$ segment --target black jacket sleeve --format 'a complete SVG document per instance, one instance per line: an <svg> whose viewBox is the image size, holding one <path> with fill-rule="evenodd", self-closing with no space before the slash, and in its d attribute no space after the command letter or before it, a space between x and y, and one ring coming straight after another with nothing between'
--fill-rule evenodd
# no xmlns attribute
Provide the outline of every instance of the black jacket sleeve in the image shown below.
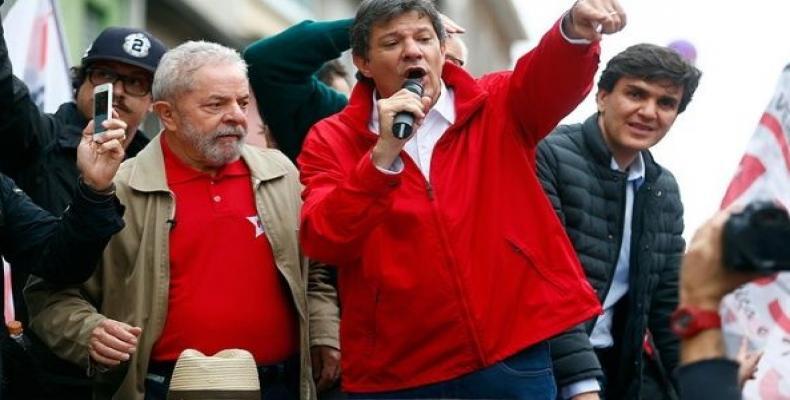
<svg viewBox="0 0 790 400"><path fill-rule="evenodd" d="M593 349L583 323L550 340L551 355L553 364L554 374L559 388L584 380L603 377L603 372L598 359ZM543 140L538 144L537 155L537 172L543 188L560 220L564 225L565 219L562 209L562 200L557 189L557 182L555 172L559 165L557 158L552 149L549 140Z"/></svg>
<svg viewBox="0 0 790 400"><path fill-rule="evenodd" d="M714 399L719 400L734 400L742 398L737 378L738 370L738 363L728 359L712 359L695 362L678 368L678 379L680 387L680 400L687 400Z"/></svg>
<svg viewBox="0 0 790 400"><path fill-rule="evenodd" d="M538 144L536 156L537 168L537 174L544 191L550 201L562 224L565 225L565 217L562 208L562 202L557 189L557 181L555 172L559 164L556 156L552 150L549 141L544 139Z"/></svg>
<svg viewBox="0 0 790 400"><path fill-rule="evenodd" d="M32 99L28 89L24 83L14 76L4 36L4 30L0 22L0 171L13 175L18 170L24 168L25 163L34 160L39 149L56 140L56 133L51 116L41 112Z"/></svg>
<svg viewBox="0 0 790 400"><path fill-rule="evenodd" d="M672 221L671 235L666 239L671 241L669 247L670 253L666 255L666 260L661 273L654 293L651 302L648 322L648 326L658 350L662 365L665 371L672 371L677 367L679 358L679 339L670 328L670 316L677 307L678 301L678 288L680 263L685 249L685 242L682 236L683 226L683 211L682 204L679 199L672 203L679 207Z"/></svg>
<svg viewBox="0 0 790 400"><path fill-rule="evenodd" d="M16 187L10 178L0 174L0 251L15 269L22 268L25 272L34 274L54 283L71 284L83 282L92 274L103 251L111 236L123 228L123 207L115 196L104 196L93 193L81 183L71 205L59 220L33 203L29 197Z"/></svg>

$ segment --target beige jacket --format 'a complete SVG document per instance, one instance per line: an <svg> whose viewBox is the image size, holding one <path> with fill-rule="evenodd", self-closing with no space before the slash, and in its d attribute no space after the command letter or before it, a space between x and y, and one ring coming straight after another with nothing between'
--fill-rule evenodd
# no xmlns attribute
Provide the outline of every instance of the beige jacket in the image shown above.
<svg viewBox="0 0 790 400"><path fill-rule="evenodd" d="M104 252L100 266L91 278L82 286L56 289L41 281L31 282L26 289L25 295L30 310L31 328L60 357L85 367L89 365L88 345L92 330L106 317L143 328L136 352L128 363L104 373L96 373L94 398L143 399L145 378L151 350L163 328L167 313L169 285L169 222L175 214L173 195L167 187L161 143L158 136L135 157L122 165L116 177L117 195L126 208L125 217L126 227L112 239ZM313 399L317 396L311 375L310 345L328 345L338 348L338 311L334 290L326 281L326 270L318 268L309 269L298 245L298 231L301 202L298 174L293 164L279 151L258 149L246 145L242 151L242 157L250 168L258 214L266 229L278 269L290 289L300 322L301 368L300 394L302 399Z"/></svg>

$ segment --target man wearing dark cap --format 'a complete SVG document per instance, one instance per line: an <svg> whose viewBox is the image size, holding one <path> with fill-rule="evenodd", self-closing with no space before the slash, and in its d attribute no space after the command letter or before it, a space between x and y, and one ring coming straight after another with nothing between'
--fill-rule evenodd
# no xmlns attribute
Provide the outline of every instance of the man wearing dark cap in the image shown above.
<svg viewBox="0 0 790 400"><path fill-rule="evenodd" d="M160 41L145 31L135 28L110 27L101 32L84 54L80 65L72 68L72 83L74 90L74 101L62 104L54 114L44 113L34 102L24 82L12 75L12 68L4 38L4 30L0 24L0 171L14 179L18 186L28 194L36 204L55 215L61 215L71 201L77 187L79 172L76 165L77 149L83 130L93 115L93 87L109 82L113 83L113 109L126 124L126 138L123 143L127 158L133 157L148 143L148 139L138 129L151 105L150 90L154 72L166 48ZM31 384L31 389L46 391L53 399L90 398L90 381L82 378L84 371L58 359L42 346L35 346L34 355L47 371L40 378L42 384ZM23 323L27 323L27 310L20 292L28 278L26 274L17 274L13 276L14 297L17 316ZM48 398L42 393L30 392L31 398ZM54 378L50 371L58 371Z"/></svg>
<svg viewBox="0 0 790 400"><path fill-rule="evenodd" d="M72 82L74 90L74 102L63 103L53 115L38 109L24 83L13 75L4 38L0 37L0 170L15 179L18 185L40 206L57 215L61 214L71 199L78 173L76 166L76 150L82 131L92 117L94 87L106 83L113 83L113 109L127 125L125 145L128 157L134 157L149 141L138 129L151 105L150 91L153 73L166 49L162 43L146 32L135 28L110 27L104 30L88 48L83 56L81 65L72 68Z"/></svg>

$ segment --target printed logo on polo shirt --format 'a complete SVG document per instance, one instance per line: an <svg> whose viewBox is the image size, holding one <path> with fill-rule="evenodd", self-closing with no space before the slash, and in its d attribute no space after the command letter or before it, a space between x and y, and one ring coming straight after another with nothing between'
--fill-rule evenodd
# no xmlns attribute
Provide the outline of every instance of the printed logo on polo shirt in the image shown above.
<svg viewBox="0 0 790 400"><path fill-rule="evenodd" d="M264 227L258 216L251 216L246 218L253 226L255 229L255 238L257 238L264 234Z"/></svg>
<svg viewBox="0 0 790 400"><path fill-rule="evenodd" d="M141 58L148 56L151 43L147 36L141 33L133 33L126 36L124 40L123 48L125 52L134 57Z"/></svg>

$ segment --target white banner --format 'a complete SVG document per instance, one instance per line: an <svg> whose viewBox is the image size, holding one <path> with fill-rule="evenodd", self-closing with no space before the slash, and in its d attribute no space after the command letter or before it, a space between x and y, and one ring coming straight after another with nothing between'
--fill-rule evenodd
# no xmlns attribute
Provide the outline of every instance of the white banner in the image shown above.
<svg viewBox="0 0 790 400"><path fill-rule="evenodd" d="M764 351L757 369L755 379L749 381L744 388L744 399L771 400L790 400L790 273L782 273L744 286L725 298L721 309L723 328L731 356L736 354L742 337L748 339L750 351ZM734 203L745 204L754 200L771 200L783 204L786 209L790 209L790 112L790 65L783 72L774 96L762 117L754 135L748 145L744 156L722 202L722 209Z"/></svg>
<svg viewBox="0 0 790 400"><path fill-rule="evenodd" d="M65 44L53 0L21 0L14 3L3 21L6 42L14 74L26 83L33 99L40 108L46 112L55 112L60 105L73 99L68 70L69 66Z"/></svg>

